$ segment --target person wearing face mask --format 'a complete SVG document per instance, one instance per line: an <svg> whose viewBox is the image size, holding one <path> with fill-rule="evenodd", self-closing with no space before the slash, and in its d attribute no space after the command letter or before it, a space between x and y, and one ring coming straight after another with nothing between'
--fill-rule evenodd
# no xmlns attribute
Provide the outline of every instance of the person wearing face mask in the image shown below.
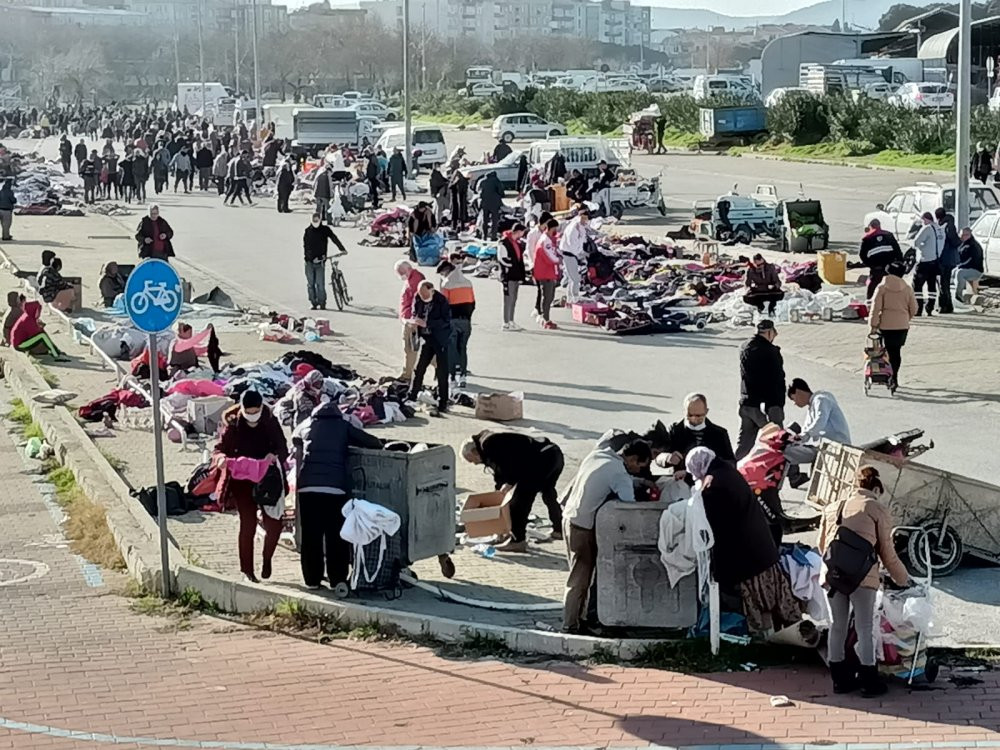
<svg viewBox="0 0 1000 750"><path fill-rule="evenodd" d="M849 693L860 687L863 697L878 697L888 690L879 676L874 649L873 624L878 591L881 587L879 563L875 562L857 588L849 594L839 590L830 591L831 624L828 641L830 670L835 694ZM821 520L818 543L820 553L826 556L834 542L843 536L842 528L872 545L873 551L894 582L900 586L907 586L911 580L896 552L892 531L895 525L891 512L883 500L884 488L877 469L863 466L858 473L856 492L844 501L827 505ZM856 670L846 659L846 646L852 610L857 634L857 650L860 667ZM835 564L835 552L831 552L829 563Z"/></svg>
<svg viewBox="0 0 1000 750"><path fill-rule="evenodd" d="M663 452L656 457L656 464L662 468L674 468L676 478L684 478L686 456L696 447L706 447L712 450L719 459L735 464L735 458L729 435L726 429L710 421L707 416L709 411L706 396L700 393L690 393L684 399L685 418L673 424L668 428Z"/></svg>
<svg viewBox="0 0 1000 750"><path fill-rule="evenodd" d="M332 241L340 250L340 255L348 254L342 243L329 226L322 223L320 213L314 213L309 226L305 229L303 239L305 272L307 284L307 293L312 309L326 309L326 291L325 287L326 271L326 263L328 255L328 243Z"/></svg>
<svg viewBox="0 0 1000 750"><path fill-rule="evenodd" d="M434 289L432 282L425 280L419 284L416 298L413 303L412 322L416 326L423 343L421 347L409 393L409 399L415 401L423 386L424 375L432 359L436 359L435 369L438 389L438 408L429 412L431 416L438 416L447 411L449 402L449 349L452 332L450 305L444 295Z"/></svg>
<svg viewBox="0 0 1000 750"><path fill-rule="evenodd" d="M160 216L159 205L151 204L148 210L148 216L142 218L138 227L135 237L138 243L139 259L152 258L167 261L175 255L172 245L173 231L167 221Z"/></svg>
<svg viewBox="0 0 1000 750"><path fill-rule="evenodd" d="M238 543L240 569L247 580L257 582L253 560L254 542L260 509L260 523L265 532L261 577L267 579L271 577L273 555L277 545L282 527L282 520L271 517L255 503L253 487L262 480L271 464L278 462L282 469L288 457L288 448L281 426L259 393L249 390L242 393L239 405L228 409L222 418L224 426L215 450L215 465L223 468L223 477L218 490L219 501L226 508L235 507L239 515L239 528Z"/></svg>

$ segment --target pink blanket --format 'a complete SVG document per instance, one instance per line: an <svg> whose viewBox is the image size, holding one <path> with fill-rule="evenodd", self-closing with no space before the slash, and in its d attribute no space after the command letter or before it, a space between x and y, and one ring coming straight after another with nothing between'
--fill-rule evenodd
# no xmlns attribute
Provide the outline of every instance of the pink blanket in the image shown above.
<svg viewBox="0 0 1000 750"><path fill-rule="evenodd" d="M259 483L264 477L271 462L265 459L257 459L242 457L231 457L227 459L227 470L230 478L234 480L245 480Z"/></svg>
<svg viewBox="0 0 1000 750"><path fill-rule="evenodd" d="M186 395L194 397L215 396L225 396L225 390L223 386L211 380L203 379L184 379L175 383L167 390L168 394L180 393Z"/></svg>

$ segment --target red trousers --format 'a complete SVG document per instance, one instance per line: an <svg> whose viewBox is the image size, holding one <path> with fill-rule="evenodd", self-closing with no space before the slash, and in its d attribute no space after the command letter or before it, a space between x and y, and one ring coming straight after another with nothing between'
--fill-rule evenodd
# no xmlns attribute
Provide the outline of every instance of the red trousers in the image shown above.
<svg viewBox="0 0 1000 750"><path fill-rule="evenodd" d="M254 576L254 541L260 508L253 500L253 483L241 480L230 480L228 488L228 499L235 502L239 517L238 551L241 572L249 576ZM263 560L270 563L278 542L283 525L281 520L272 518L261 511L262 525L265 531L265 537L263 547Z"/></svg>

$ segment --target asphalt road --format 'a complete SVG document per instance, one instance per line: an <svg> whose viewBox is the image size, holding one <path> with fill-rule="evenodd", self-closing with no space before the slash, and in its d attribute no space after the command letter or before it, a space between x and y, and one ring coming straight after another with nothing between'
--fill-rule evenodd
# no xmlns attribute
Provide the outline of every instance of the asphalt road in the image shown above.
<svg viewBox="0 0 1000 750"><path fill-rule="evenodd" d="M708 394L712 418L736 435L739 386L738 345L748 334L721 328L693 334L617 338L571 322L558 331L539 331L530 320L534 290L524 290L516 318L527 330L518 333L500 332L501 293L497 282L476 278L477 307L470 347L470 385L483 389L525 392L525 425L557 440L567 451L581 456L598 436L610 427L645 430L657 418L680 419L684 394L695 390ZM223 207L214 194L160 195L162 214L175 229L174 245L181 264L190 263L216 276L221 288L238 288L272 308L308 311L300 241L311 210L299 205L292 215L278 215L270 198L252 208ZM721 195L737 183L750 189L759 182L774 183L782 195L797 193L800 181L807 195L821 199L836 241L855 242L863 213L897 187L921 178L911 174L785 163L716 156L672 155L637 159L641 172L662 170L672 213L665 220L652 213L630 220L647 230L662 232L687 220L683 210L695 200ZM918 425L930 429L937 447L924 457L928 464L994 482L990 448L1000 442L996 420L982 408L991 398L961 400L916 398L887 401L864 399L858 372L822 364L822 335L811 344L784 350L787 375L804 377L811 385L836 393L857 443ZM356 304L346 311L329 313L334 329L349 336L388 365L387 374L397 374L401 367L401 335L397 314L400 285L392 270L401 250L361 247L357 244L367 230L342 227L335 230L351 252L341 263ZM970 617L952 636L959 642L1000 642L999 592L994 569L970 570L947 580L951 607ZM448 147L464 144L472 155L492 147L487 133L447 133ZM560 325L569 320L568 310L558 312ZM789 404L788 419L802 419ZM982 448L970 450L970 437Z"/></svg>

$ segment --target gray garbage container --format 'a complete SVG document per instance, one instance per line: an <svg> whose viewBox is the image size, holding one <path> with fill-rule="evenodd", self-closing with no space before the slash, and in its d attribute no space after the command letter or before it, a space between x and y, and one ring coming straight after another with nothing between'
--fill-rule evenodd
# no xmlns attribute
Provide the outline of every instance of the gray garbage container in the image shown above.
<svg viewBox="0 0 1000 750"><path fill-rule="evenodd" d="M354 448L349 448L349 464L355 496L391 509L401 516L401 549L403 564L451 553L455 548L456 493L455 488L455 453L449 445L435 445L416 453Z"/></svg>
<svg viewBox="0 0 1000 750"><path fill-rule="evenodd" d="M597 512L595 529L598 549L597 568L597 608L599 621L607 626L682 628L693 626L698 616L696 575L692 574L680 580L672 589L658 551L659 519L668 502L645 503L608 502Z"/></svg>

